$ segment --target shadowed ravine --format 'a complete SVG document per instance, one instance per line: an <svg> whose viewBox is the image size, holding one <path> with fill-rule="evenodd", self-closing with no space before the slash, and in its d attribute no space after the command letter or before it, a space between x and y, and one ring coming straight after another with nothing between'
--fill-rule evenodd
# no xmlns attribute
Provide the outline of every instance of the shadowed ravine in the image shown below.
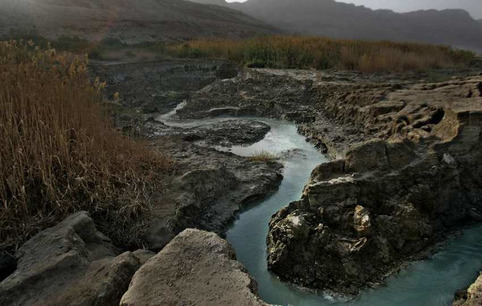
<svg viewBox="0 0 482 306"><path fill-rule="evenodd" d="M329 294L302 290L281 281L267 270L266 249L266 239L268 232L268 224L272 215L292 201L299 199L312 170L319 164L329 160L321 154L298 133L295 124L283 121L259 118L251 118L269 124L272 129L262 141L248 147L239 146L231 147L230 152L247 157L261 151L266 151L281 156L284 164L284 179L278 191L267 199L250 207L243 211L227 233L227 239L236 251L238 260L245 266L258 283L260 296L266 303L285 305L329 305L338 304L361 305L439 305L450 305L455 292L469 285L482 267L480 255L482 251L482 225L464 230L463 234L453 238L432 257L426 260L414 263L400 273L389 278L384 286L368 290L355 299L349 299L341 297L334 297ZM190 127L207 123L211 123L224 119L188 120L176 120L168 118L175 112L159 118L168 125Z"/></svg>

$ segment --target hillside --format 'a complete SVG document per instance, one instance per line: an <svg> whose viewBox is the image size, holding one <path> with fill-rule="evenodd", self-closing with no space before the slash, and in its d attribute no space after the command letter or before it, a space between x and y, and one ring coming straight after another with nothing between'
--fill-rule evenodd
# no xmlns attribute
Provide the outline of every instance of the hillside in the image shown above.
<svg viewBox="0 0 482 306"><path fill-rule="evenodd" d="M64 35L71 36L75 35L90 40L99 40L107 37L120 39L129 43L144 41L160 41L179 40L204 37L242 38L276 32L273 28L240 12L229 8L217 6L210 6L179 0L80 0L0 0L0 36L8 34L11 29L36 32L51 39Z"/></svg>
<svg viewBox="0 0 482 306"><path fill-rule="evenodd" d="M267 23L293 34L311 35L318 35L336 38L365 39L411 41L415 41L442 44L448 44L456 47L472 49L482 53L482 23L475 20L464 10L448 10L438 11L434 10L410 12L401 14L388 10L372 10L362 6L356 6L352 4L341 3L329 0L250 0L244 3L238 3L229 5Z"/></svg>

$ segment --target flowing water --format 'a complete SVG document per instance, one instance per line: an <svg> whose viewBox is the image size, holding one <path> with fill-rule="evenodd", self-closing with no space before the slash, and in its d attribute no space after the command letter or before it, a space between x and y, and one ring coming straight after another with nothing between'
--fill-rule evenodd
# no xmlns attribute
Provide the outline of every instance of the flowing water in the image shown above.
<svg viewBox="0 0 482 306"><path fill-rule="evenodd" d="M283 156L284 167L284 179L278 191L267 199L248 208L242 212L227 233L227 239L236 251L238 260L245 265L249 272L258 282L260 297L268 303L283 305L368 305L373 306L384 305L450 305L455 292L471 284L482 267L482 226L473 227L463 231L463 235L453 238L435 255L429 259L412 264L401 272L389 278L382 287L368 290L355 299L351 300L301 289L283 282L267 270L266 239L268 232L268 224L272 215L291 202L299 199L312 170L319 164L328 160L298 134L295 124L283 121L258 118L251 118L268 124L273 128L262 141L248 147L236 146L228 150L238 155L249 156L261 151L265 151ZM212 123L223 119L217 119L178 121L167 119L170 116L163 116L161 120L170 125L190 127L201 124Z"/></svg>

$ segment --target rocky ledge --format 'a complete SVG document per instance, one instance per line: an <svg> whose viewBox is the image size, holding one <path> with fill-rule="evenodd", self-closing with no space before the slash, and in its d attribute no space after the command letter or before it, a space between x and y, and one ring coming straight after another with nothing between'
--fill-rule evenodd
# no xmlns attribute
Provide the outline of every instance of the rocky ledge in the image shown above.
<svg viewBox="0 0 482 306"><path fill-rule="evenodd" d="M235 145L241 145L245 146L253 144L262 140L271 129L269 125L262 122L251 120L238 120L221 120L217 122L208 124L202 124L198 126L190 127L184 127L168 126L161 121L151 120L144 125L145 133L151 137L176 136L186 141L207 146L212 146L231 147Z"/></svg>
<svg viewBox="0 0 482 306"><path fill-rule="evenodd" d="M348 294L357 294L361 288L378 283L408 260L416 258L455 227L482 220L482 110L447 110L441 123L434 126L432 132L419 143L403 138L370 141L351 148L344 159L321 165L313 171L309 184L305 188L302 199L279 211L271 220L268 240L268 264L270 269L282 278L307 287L331 290Z"/></svg>
<svg viewBox="0 0 482 306"><path fill-rule="evenodd" d="M472 107L477 104L482 94L482 77L478 76L479 71L432 71L424 73L392 74L363 74L352 72L258 69L249 69L230 79L218 80L191 95L187 100L186 106L178 112L178 116L186 119L215 117L221 115L254 116L284 119L297 123L302 134L322 151L335 158L343 158L350 147L359 143L373 139L387 139L396 134L413 139L426 136L434 126L442 120L444 107Z"/></svg>
<svg viewBox="0 0 482 306"><path fill-rule="evenodd" d="M171 239L186 228L196 228L223 234L241 209L251 203L264 198L277 190L283 178L282 173L283 165L277 161L262 162L256 161L227 152L221 152L212 148L195 145L191 142L183 140L176 136L152 139L152 143L155 148L172 157L176 162L176 174L166 187L169 200L164 205L152 207L151 215L145 240L147 245L150 249L158 250L165 246Z"/></svg>

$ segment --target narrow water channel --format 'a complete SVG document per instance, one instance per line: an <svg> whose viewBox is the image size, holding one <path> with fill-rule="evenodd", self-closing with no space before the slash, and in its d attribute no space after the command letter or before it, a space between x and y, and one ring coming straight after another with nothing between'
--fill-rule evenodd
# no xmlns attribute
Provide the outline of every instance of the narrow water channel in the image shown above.
<svg viewBox="0 0 482 306"><path fill-rule="evenodd" d="M471 284L482 269L482 225L464 230L462 235L453 238L435 255L429 259L415 263L396 275L390 277L382 287L368 290L355 299L351 300L297 288L281 281L267 270L266 239L268 232L268 224L272 215L292 201L299 199L312 171L318 164L329 161L297 133L296 125L289 122L259 118L250 118L269 124L272 129L262 141L248 147L236 146L229 150L235 154L249 156L261 151L265 151L283 156L284 170L284 179L278 191L269 198L246 209L234 223L227 233L227 239L236 251L238 260L245 266L258 283L260 296L265 302L280 305L310 306L319 305L403 305L420 306L441 305L450 305L455 292ZM180 121L170 120L164 115L162 119L166 124L186 127L214 122L218 119Z"/></svg>

